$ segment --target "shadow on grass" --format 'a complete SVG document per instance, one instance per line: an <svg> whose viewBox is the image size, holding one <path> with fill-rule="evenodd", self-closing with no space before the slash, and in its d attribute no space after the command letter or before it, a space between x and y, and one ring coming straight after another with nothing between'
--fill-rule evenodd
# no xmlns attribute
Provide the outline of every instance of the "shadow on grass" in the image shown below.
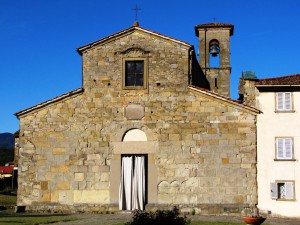
<svg viewBox="0 0 300 225"><path fill-rule="evenodd" d="M0 225L8 224L15 225L29 225L57 223L58 222L66 222L78 220L75 218L69 217L69 214L44 214L40 215L34 214L22 214L16 213L6 214L0 213Z"/></svg>
<svg viewBox="0 0 300 225"><path fill-rule="evenodd" d="M69 214L38 214L22 213L17 213L11 212L13 213L1 212L0 210L0 219L4 217L13 217L17 218L22 217L31 217L35 218L42 217L40 218L47 217L59 217L72 216Z"/></svg>
<svg viewBox="0 0 300 225"><path fill-rule="evenodd" d="M17 196L17 193L14 191L0 191L0 195L13 196Z"/></svg>

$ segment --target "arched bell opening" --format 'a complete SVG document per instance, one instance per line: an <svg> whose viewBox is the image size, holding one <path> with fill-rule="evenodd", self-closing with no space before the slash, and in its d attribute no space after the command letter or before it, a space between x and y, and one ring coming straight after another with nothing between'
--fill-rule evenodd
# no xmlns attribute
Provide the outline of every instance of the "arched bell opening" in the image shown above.
<svg viewBox="0 0 300 225"><path fill-rule="evenodd" d="M220 66L220 45L218 40L216 39L212 39L209 43L209 55L210 53L209 62L209 67L212 68L219 68Z"/></svg>

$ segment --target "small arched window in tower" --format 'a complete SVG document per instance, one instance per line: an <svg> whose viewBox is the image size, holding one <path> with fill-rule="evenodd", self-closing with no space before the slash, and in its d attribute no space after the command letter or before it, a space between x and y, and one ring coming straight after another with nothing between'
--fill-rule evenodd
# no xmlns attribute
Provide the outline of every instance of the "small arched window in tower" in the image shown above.
<svg viewBox="0 0 300 225"><path fill-rule="evenodd" d="M216 39L212 39L209 43L209 50L210 56L209 63L210 61L209 66L209 67L214 68L219 68L220 66L220 55L219 57L220 52L220 48L219 41Z"/></svg>

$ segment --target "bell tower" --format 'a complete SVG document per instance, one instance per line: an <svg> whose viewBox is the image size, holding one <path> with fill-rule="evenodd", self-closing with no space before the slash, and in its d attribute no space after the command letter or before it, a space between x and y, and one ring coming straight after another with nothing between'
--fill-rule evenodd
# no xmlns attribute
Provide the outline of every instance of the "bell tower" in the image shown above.
<svg viewBox="0 0 300 225"><path fill-rule="evenodd" d="M229 97L230 95L230 76L231 72L230 59L230 38L233 34L234 27L232 24L222 23L210 23L208 24L202 24L195 26L195 32L197 37L199 37L199 46L200 66L209 82L210 86L210 90Z"/></svg>

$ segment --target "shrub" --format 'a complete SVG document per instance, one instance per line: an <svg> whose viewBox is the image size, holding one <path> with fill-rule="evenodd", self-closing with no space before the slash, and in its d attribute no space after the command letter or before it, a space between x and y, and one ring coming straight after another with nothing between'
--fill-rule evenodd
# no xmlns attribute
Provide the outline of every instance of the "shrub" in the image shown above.
<svg viewBox="0 0 300 225"><path fill-rule="evenodd" d="M125 225L171 225L169 224L176 225L186 225L190 224L190 220L187 219L186 216L182 217L179 216L179 210L176 206L171 210L157 210L155 213L151 212L142 211L138 210L134 211L134 213L132 221L126 223Z"/></svg>

